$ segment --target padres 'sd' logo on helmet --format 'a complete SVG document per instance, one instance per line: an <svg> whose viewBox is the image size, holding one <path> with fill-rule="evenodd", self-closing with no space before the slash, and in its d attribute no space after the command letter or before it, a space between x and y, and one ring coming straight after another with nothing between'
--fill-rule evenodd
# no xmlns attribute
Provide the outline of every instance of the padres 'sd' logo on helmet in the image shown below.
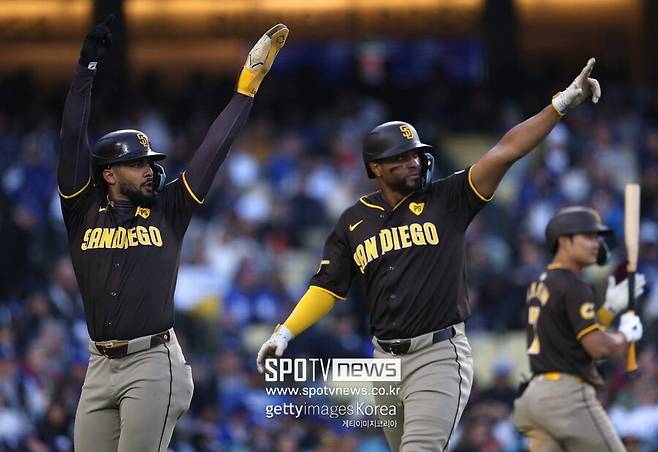
<svg viewBox="0 0 658 452"><path fill-rule="evenodd" d="M404 138L408 139L409 140L413 139L413 133L411 129L406 125L402 125L399 127Z"/></svg>
<svg viewBox="0 0 658 452"><path fill-rule="evenodd" d="M140 144L147 148L149 147L149 143L148 139L146 135L140 132L141 133L137 133L137 138Z"/></svg>

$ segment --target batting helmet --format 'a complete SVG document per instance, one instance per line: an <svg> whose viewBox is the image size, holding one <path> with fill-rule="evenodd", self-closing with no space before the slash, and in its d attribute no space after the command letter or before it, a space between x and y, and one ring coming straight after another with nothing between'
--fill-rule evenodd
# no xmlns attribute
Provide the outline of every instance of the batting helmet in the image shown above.
<svg viewBox="0 0 658 452"><path fill-rule="evenodd" d="M608 235L612 234L612 230L608 227L602 224L600 216L597 211L591 208L580 206L575 206L562 209L549 221L545 230L546 242L552 253L556 252L558 243L558 238L562 236L575 234L594 233L601 235ZM600 239L600 248L597 263L602 264L607 260L608 249L606 243Z"/></svg>
<svg viewBox="0 0 658 452"><path fill-rule="evenodd" d="M155 152L151 149L147 135L141 131L129 129L125 129L109 133L100 138L91 151L91 157L92 175L97 183L100 179L100 170L112 164L121 163L144 158L148 158L154 172L154 179L153 184L155 189L159 191L164 184L164 169L153 162L165 159L166 155L161 153Z"/></svg>
<svg viewBox="0 0 658 452"><path fill-rule="evenodd" d="M370 169L368 164L372 161L388 158L411 150L418 149L421 156L421 161L424 171L430 173L430 181L433 160L431 154L423 152L423 150L428 150L433 147L421 142L417 132L413 126L405 122L399 121L391 121L380 125L374 128L365 138L363 150L363 158L367 173L369 178L376 178Z"/></svg>

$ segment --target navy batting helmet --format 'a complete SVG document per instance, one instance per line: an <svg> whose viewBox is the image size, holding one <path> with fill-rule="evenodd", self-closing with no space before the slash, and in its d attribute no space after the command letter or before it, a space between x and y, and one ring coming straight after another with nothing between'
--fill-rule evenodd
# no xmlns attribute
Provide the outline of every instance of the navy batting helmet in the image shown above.
<svg viewBox="0 0 658 452"><path fill-rule="evenodd" d="M159 165L152 162L165 159L166 155L161 153L155 152L151 149L147 135L141 131L129 129L125 129L109 133L100 138L91 151L91 157L92 175L97 183L100 179L100 171L104 168L113 164L120 163L146 158L149 160L154 172L154 179L153 183L154 189L159 190L164 186L164 169Z"/></svg>
<svg viewBox="0 0 658 452"><path fill-rule="evenodd" d="M575 206L562 209L551 219L545 229L546 243L553 254L557 251L558 239L561 236L577 234L596 233L600 235L611 235L613 230L602 224L600 216L597 211L591 208L580 206ZM604 241L600 239L599 255L596 262L601 265L607 261L608 249L607 245Z"/></svg>
<svg viewBox="0 0 658 452"><path fill-rule="evenodd" d="M432 146L422 143L415 128L411 124L401 121L391 121L378 126L368 133L364 141L363 154L363 158L367 173L369 178L376 178L369 167L370 162L391 157L416 149L418 150L426 177L426 183L431 182L431 174L433 163L433 158L431 154L423 151L432 149Z"/></svg>

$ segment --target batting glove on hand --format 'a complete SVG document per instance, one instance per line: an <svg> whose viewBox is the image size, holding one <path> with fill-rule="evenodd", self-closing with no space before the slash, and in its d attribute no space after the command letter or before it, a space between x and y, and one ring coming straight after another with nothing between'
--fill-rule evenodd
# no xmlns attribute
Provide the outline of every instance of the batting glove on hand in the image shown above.
<svg viewBox="0 0 658 452"><path fill-rule="evenodd" d="M109 27L115 19L115 15L109 14L104 21L98 24L87 34L80 53L79 64L91 70L96 70L97 64L105 55L112 44L112 34Z"/></svg>
<svg viewBox="0 0 658 452"><path fill-rule="evenodd" d="M643 333L643 327L640 318L635 313L631 312L627 312L620 317L620 322L618 330L620 332L624 335L628 343L639 341L642 337Z"/></svg>
<svg viewBox="0 0 658 452"><path fill-rule="evenodd" d="M604 307L615 315L627 309L629 301L628 292L628 279L626 278L618 284L615 283L615 278L611 275L608 280L608 284L605 298ZM644 288L646 284L646 280L644 275L640 273L636 273L635 280L635 298L640 297L644 292Z"/></svg>
<svg viewBox="0 0 658 452"><path fill-rule="evenodd" d="M551 103L560 116L564 116L568 110L574 108L585 100L591 97L593 103L597 103L601 95L601 90L598 80L589 77L595 64L595 58L590 58L587 64L569 87L553 96Z"/></svg>
<svg viewBox="0 0 658 452"><path fill-rule="evenodd" d="M254 97L263 79L270 69L276 56L285 43L290 30L284 24L277 24L266 32L254 46L250 51L241 73L237 82L236 91L247 96Z"/></svg>
<svg viewBox="0 0 658 452"><path fill-rule="evenodd" d="M261 347L257 356L257 368L259 373L263 375L265 359L275 356L280 358L287 347L289 342L294 336L284 325L278 325L271 336Z"/></svg>

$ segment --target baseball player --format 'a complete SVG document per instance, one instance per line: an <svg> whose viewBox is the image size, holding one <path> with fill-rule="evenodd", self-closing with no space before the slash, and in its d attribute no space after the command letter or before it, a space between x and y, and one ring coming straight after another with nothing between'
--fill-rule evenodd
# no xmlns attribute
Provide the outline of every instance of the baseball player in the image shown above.
<svg viewBox="0 0 658 452"><path fill-rule="evenodd" d="M74 442L76 451L110 452L163 451L167 449L176 422L189 407L193 390L191 367L187 365L173 329L174 317L173 298L183 237L192 215L203 200L232 143L246 121L259 86L289 34L287 26L279 24L267 31L250 52L237 83L236 93L212 125L186 170L176 179L166 184L163 168L156 164L166 156L152 150L147 136L138 130L119 130L103 136L90 150L87 135L92 84L99 64L112 43L111 16L91 30L84 41L78 66L65 103L61 133L62 151L58 167L58 186L74 269L83 300L90 341L90 359L75 419Z"/></svg>
<svg viewBox="0 0 658 452"><path fill-rule="evenodd" d="M470 393L473 376L473 368L470 347L464 332L464 321L471 315L466 293L464 243L466 229L477 213L493 196L497 186L510 166L540 143L568 110L588 99L597 102L600 95L599 82L589 77L595 61L591 59L568 89L557 94L542 111L508 131L498 143L473 165L446 178L432 182L433 158L413 127L408 123L396 121L378 125L365 138L363 157L368 177L376 179L379 187L377 192L362 197L342 214L325 244L323 257L307 291L289 317L262 346L257 357L258 370L262 373L265 358L273 355L281 356L289 341L330 311L336 301L345 299L352 280L357 279L363 283L369 311L376 358L400 357L402 376L397 397L377 397L376 403L383 406L395 402L396 426L384 430L389 445L393 451L445 450L463 411Z"/></svg>
<svg viewBox="0 0 658 452"><path fill-rule="evenodd" d="M616 285L614 277L610 277L604 305L596 312L593 289L578 276L582 269L596 263L601 265L606 262L607 248L601 236L613 232L602 224L598 212L586 207L570 207L560 211L549 222L546 229L547 244L554 256L553 261L528 289L526 300L528 308L527 340L530 365L533 377L520 398L515 401L513 420L516 427L529 438L531 451L626 451L596 396L595 387L605 384L595 365L594 360L625 352L628 343L637 341L642 337L643 329L639 317L630 311L621 316L618 332L611 333L604 330L617 313L628 308L628 279ZM642 295L645 283L644 275L636 274L635 297Z"/></svg>

